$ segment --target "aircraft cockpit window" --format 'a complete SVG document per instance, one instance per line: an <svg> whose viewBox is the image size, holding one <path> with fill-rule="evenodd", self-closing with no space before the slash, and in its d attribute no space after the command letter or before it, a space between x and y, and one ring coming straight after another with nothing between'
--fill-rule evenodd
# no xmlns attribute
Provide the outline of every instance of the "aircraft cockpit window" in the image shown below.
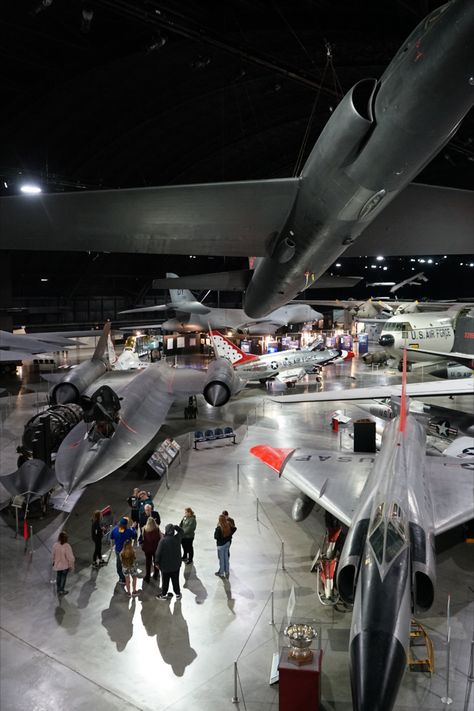
<svg viewBox="0 0 474 711"><path fill-rule="evenodd" d="M402 517L402 511L400 507L397 503L393 503L392 506L390 515L392 519L401 519Z"/></svg>
<svg viewBox="0 0 474 711"><path fill-rule="evenodd" d="M393 322L391 323L387 322L383 327L383 331L393 332L394 331L407 331L412 330L412 325L408 322Z"/></svg>
<svg viewBox="0 0 474 711"><path fill-rule="evenodd" d="M371 532L372 532L376 529L383 517L384 509L384 503L380 503L382 504L379 504L374 515L371 527Z"/></svg>
<svg viewBox="0 0 474 711"><path fill-rule="evenodd" d="M372 532L369 539L374 553L379 563L381 564L383 559L384 533L384 527L381 522Z"/></svg>
<svg viewBox="0 0 474 711"><path fill-rule="evenodd" d="M389 522L387 526L386 548L385 553L385 558L386 562L392 561L404 546L406 542L406 539L401 526L394 520Z"/></svg>

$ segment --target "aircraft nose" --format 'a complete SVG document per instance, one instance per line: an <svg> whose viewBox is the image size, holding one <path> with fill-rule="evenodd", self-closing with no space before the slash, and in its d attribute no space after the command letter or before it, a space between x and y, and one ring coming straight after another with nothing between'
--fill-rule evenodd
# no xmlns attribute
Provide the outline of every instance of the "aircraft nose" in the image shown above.
<svg viewBox="0 0 474 711"><path fill-rule="evenodd" d="M358 633L352 641L350 648L351 672L351 680L354 711L391 711L396 700L398 690L406 665L406 653L400 641L390 633L376 630Z"/></svg>
<svg viewBox="0 0 474 711"><path fill-rule="evenodd" d="M392 334L384 334L380 337L379 341L379 345L383 347L392 347L394 344L394 338Z"/></svg>

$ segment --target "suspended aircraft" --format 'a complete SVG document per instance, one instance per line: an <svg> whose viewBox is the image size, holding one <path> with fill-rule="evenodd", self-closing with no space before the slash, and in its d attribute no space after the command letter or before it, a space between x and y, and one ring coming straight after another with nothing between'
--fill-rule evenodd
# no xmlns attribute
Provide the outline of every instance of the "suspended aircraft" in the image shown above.
<svg viewBox="0 0 474 711"><path fill-rule="evenodd" d="M190 290L182 288L174 289L169 287L170 299L166 304L132 309L120 312L122 314L128 314L144 312L151 313L168 309L173 309L176 313L176 317L168 319L161 324L161 328L168 331L185 332L200 332L205 331L209 328L218 329L231 329L251 333L267 333L274 334L276 330L283 326L290 324L319 321L323 319L323 315L304 303L295 303L286 305L277 309L260 320L250 319L243 309L233 308L214 308L197 301ZM166 283L172 285L174 279L180 279L176 274L168 273Z"/></svg>
<svg viewBox="0 0 474 711"><path fill-rule="evenodd" d="M473 485L474 481L474 463L453 458L426 457L426 428L412 415L407 413L407 403L403 391L400 404L400 414L385 427L380 453L376 457L330 451L276 448L261 444L249 450L300 490L306 516L315 501L350 528L338 563L337 586L341 598L353 607L349 647L353 707L355 711L392 711L407 662L411 616L419 611L428 611L434 602L436 579L434 537L474 517Z"/></svg>
<svg viewBox="0 0 474 711"><path fill-rule="evenodd" d="M435 9L413 31L379 79L360 80L339 103L319 137L299 176L287 179L103 191L3 197L0 201L0 227L4 249L81 250L240 256L256 255L256 268L239 276L245 290L244 309L249 318L262 318L316 282L343 252L348 256L385 254L470 253L472 245L472 192L409 183L451 138L473 104L474 4L471 0L455 0Z"/></svg>
<svg viewBox="0 0 474 711"><path fill-rule="evenodd" d="M283 382L300 379L306 374L318 372L320 367L337 360L343 360L353 357L353 352L322 348L317 344L312 347L300 349L291 349L259 356L245 352L218 331L210 331L215 351L221 357L228 359L239 376L248 381L259 381L263 383L267 380L274 378Z"/></svg>

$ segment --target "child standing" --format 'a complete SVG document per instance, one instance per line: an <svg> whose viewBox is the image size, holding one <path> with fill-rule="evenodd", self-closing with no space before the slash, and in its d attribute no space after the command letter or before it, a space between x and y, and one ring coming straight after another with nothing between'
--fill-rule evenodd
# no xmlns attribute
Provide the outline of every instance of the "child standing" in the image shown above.
<svg viewBox="0 0 474 711"><path fill-rule="evenodd" d="M123 573L125 577L125 588L129 596L136 596L138 593L136 589L137 575L137 566L136 555L130 539L127 539L124 544L120 555ZM132 593L130 590L130 577L132 580Z"/></svg>

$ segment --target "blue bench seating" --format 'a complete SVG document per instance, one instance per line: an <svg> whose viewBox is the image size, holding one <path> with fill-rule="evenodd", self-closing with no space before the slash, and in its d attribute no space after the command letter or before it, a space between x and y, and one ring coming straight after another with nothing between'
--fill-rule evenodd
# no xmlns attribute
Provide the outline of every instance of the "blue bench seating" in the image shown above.
<svg viewBox="0 0 474 711"><path fill-rule="evenodd" d="M236 444L236 435L232 427L228 426L222 428L208 429L204 432L200 431L194 431L194 447L196 450L199 443L208 442L221 441L231 439L233 444Z"/></svg>

